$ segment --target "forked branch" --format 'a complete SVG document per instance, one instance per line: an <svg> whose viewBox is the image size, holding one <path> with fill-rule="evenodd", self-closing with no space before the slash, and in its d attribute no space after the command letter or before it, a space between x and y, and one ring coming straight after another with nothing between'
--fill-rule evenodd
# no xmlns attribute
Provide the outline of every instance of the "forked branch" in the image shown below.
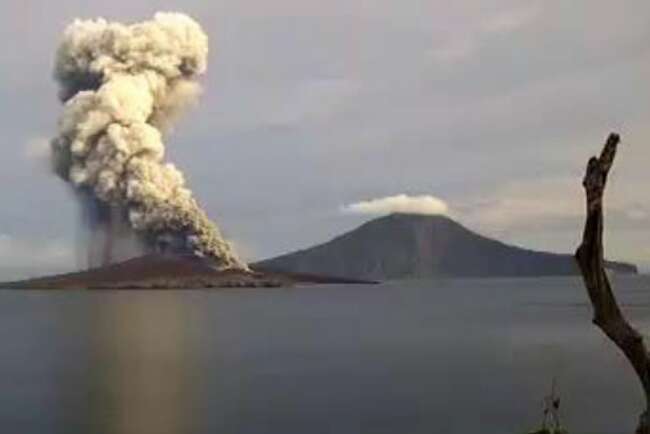
<svg viewBox="0 0 650 434"><path fill-rule="evenodd" d="M582 242L575 254L594 312L593 321L624 354L634 369L642 385L646 399L646 409L640 418L636 434L650 434L650 425L648 409L650 398L650 358L641 334L629 324L619 306L606 273L603 251L603 197L608 175L614 161L620 137L611 133L599 157L593 157L589 160L583 182L586 195L586 209L587 213Z"/></svg>

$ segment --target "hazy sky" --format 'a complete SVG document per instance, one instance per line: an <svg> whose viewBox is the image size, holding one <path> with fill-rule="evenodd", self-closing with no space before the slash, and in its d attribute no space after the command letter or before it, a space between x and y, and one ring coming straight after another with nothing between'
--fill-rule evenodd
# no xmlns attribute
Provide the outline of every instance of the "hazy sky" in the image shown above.
<svg viewBox="0 0 650 434"><path fill-rule="evenodd" d="M400 195L434 196L425 200L481 233L531 248L568 252L576 246L582 224L583 200L580 181L587 158L599 150L609 130L618 130L624 139L608 191L608 256L650 266L650 198L648 191L650 152L650 5L647 0L444 1L408 0L193 0L160 2L140 0L84 1L3 1L0 5L0 112L2 116L0 191L0 263L7 267L56 267L74 264L78 211L65 184L48 172L46 140L53 135L61 112L51 74L53 55L62 29L76 17L139 21L159 10L187 12L200 22L209 35L211 46L209 70L203 80L205 91L199 106L183 119L168 140L171 159L184 170L198 198L246 258L262 258L325 240L372 217L349 209L386 211L386 201L349 207L358 202Z"/></svg>

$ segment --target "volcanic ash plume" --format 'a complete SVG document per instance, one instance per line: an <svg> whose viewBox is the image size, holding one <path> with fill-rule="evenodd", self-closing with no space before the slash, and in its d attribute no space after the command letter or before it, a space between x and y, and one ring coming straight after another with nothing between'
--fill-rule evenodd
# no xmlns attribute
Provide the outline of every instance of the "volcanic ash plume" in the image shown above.
<svg viewBox="0 0 650 434"><path fill-rule="evenodd" d="M59 176L73 185L81 198L89 197L111 207L123 209L128 223L138 233L155 243L165 237L181 235L184 243L194 252L213 259L220 268L245 268L218 230L199 206L185 183L183 175L173 164L165 162L164 132L173 120L198 94L200 89L194 78L205 71L208 48L207 36L196 22L181 13L157 13L152 20L132 25L108 22L104 20L75 21L66 30L56 58L55 77L60 85L60 98L65 103L58 134L52 143L54 169Z"/></svg>

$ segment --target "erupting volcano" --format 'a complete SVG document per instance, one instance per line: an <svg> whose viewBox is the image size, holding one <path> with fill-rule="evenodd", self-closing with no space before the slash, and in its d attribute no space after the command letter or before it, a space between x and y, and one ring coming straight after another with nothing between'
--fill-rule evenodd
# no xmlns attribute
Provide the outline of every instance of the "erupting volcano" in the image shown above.
<svg viewBox="0 0 650 434"><path fill-rule="evenodd" d="M186 15L175 13L157 13L152 20L131 25L109 22L102 19L82 21L78 19L66 29L56 57L55 77L60 86L59 95L64 106L57 137L52 140L52 160L55 173L71 185L82 207L83 222L89 229L89 266L109 265L126 249L131 256L160 251L192 254L210 259L218 269L248 269L193 197L181 171L165 159L164 135L171 123L199 95L200 87L195 78L206 71L208 39L198 23Z"/></svg>
<svg viewBox="0 0 650 434"><path fill-rule="evenodd" d="M177 13L157 13L152 20L130 25L108 22L102 19L74 22L66 30L56 56L55 77L60 86L59 95L63 105L58 134L51 142L53 171L70 185L81 206L82 224L88 231L87 249L89 270L21 281L0 283L0 288L33 289L182 289L224 287L254 287L285 286L297 283L369 283L355 280L296 273L254 272L241 261L193 196L180 170L166 160L163 138L174 120L201 93L196 78L206 70L208 39L197 22L185 15Z"/></svg>

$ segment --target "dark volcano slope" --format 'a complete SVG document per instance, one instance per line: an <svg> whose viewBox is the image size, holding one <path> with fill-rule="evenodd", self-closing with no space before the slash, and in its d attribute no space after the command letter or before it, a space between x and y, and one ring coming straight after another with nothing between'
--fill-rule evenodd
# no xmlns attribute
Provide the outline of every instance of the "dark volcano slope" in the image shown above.
<svg viewBox="0 0 650 434"><path fill-rule="evenodd" d="M399 214L393 214L369 222L326 243L310 248L263 261L253 265L256 270L320 274L362 279L392 279L440 277L498 277L572 275L579 274L572 255L535 251L513 246L476 234L447 217ZM636 273L636 266L628 264L609 262L608 267L619 272Z"/></svg>

